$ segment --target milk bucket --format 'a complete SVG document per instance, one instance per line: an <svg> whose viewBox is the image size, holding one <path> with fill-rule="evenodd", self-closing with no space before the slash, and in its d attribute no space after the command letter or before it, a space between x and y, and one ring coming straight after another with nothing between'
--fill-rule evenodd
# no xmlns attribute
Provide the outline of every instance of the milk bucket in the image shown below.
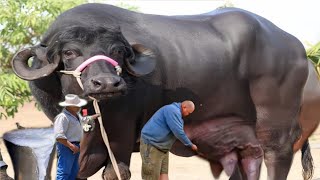
<svg viewBox="0 0 320 180"><path fill-rule="evenodd" d="M51 180L51 172L55 151L55 141L53 132L53 128L28 128L26 129L20 129L11 131L4 134L3 137L5 144L7 148L12 161L13 166L15 175L14 176L15 180Z"/></svg>

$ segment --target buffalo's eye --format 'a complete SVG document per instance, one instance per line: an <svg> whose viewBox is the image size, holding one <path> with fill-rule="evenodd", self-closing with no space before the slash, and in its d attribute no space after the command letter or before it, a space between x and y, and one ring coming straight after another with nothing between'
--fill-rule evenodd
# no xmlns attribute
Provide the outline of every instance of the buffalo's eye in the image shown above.
<svg viewBox="0 0 320 180"><path fill-rule="evenodd" d="M65 59L72 59L77 57L78 56L76 52L72 50L67 50L63 52L63 55Z"/></svg>
<svg viewBox="0 0 320 180"><path fill-rule="evenodd" d="M112 50L112 53L115 55L124 55L125 53L125 52L124 48L116 48Z"/></svg>
<svg viewBox="0 0 320 180"><path fill-rule="evenodd" d="M125 52L122 50L117 50L116 53L119 54L123 54Z"/></svg>

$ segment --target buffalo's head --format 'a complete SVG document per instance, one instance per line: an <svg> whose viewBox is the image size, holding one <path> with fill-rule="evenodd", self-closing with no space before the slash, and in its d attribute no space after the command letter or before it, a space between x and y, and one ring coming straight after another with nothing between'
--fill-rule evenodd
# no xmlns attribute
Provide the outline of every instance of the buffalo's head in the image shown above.
<svg viewBox="0 0 320 180"><path fill-rule="evenodd" d="M94 97L97 99L103 99L109 97L114 97L125 93L128 88L128 79L145 75L153 71L155 67L155 60L152 51L140 44L129 44L122 34L120 28L90 27L74 26L65 29L56 34L49 39L47 43L22 50L15 55L12 61L12 66L15 73L21 78L30 81L46 77L56 72L60 80L63 94L71 93ZM72 71L88 59L96 55L104 55L109 57L116 61L121 66L123 70L121 74L117 74L114 66L110 63L106 61L96 61L85 68L82 72L81 77L81 81L83 85L83 91L73 76L59 73L62 70ZM28 66L28 59L33 57L32 67Z"/></svg>

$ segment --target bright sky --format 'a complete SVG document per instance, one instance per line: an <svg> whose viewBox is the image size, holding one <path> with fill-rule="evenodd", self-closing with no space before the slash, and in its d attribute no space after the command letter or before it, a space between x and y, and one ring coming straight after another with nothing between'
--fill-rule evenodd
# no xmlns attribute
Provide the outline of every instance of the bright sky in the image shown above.
<svg viewBox="0 0 320 180"><path fill-rule="evenodd" d="M230 2L236 7L244 9L255 13L268 19L281 28L300 39L304 44L307 42L314 44L320 41L320 25L319 14L320 0L227 0ZM174 1L166 0L129 0L125 1L105 0L105 3L114 4L118 4L121 2L139 7L139 10L144 13L150 14L169 15L176 15L199 14L214 10L216 8L224 4L227 1L221 0L191 0L187 1L179 0Z"/></svg>

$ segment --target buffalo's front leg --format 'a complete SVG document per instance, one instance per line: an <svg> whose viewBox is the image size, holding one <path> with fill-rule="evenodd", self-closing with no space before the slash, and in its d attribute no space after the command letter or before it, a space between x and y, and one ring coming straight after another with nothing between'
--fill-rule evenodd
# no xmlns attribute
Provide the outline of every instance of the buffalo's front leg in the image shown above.
<svg viewBox="0 0 320 180"><path fill-rule="evenodd" d="M102 179L105 180L118 180L116 173L113 166L110 162L104 170L102 175ZM118 163L118 166L120 174L122 180L129 180L131 178L131 174L128 166L125 164L121 162L122 163Z"/></svg>
<svg viewBox="0 0 320 180"><path fill-rule="evenodd" d="M107 149L102 139L100 131L100 127L98 123L96 123L96 126L94 130L90 132L86 133L84 133L84 135L81 141L80 148L79 165L79 169L78 178L83 179L85 179L91 176L101 169L105 164L105 160L106 162L108 157Z"/></svg>
<svg viewBox="0 0 320 180"><path fill-rule="evenodd" d="M104 104L106 106L100 106L100 110L102 115L103 124L107 134L110 144L111 149L113 153L118 164L120 164L120 174L130 174L129 169L131 154L132 153L136 137L136 121L133 119L128 119L128 115L130 117L134 116L132 114L120 113L117 111L111 111L112 107L123 103L122 99L118 99L120 100ZM95 129L94 130L84 134L84 136L81 143L80 156L79 160L80 164L80 170L78 176L80 178L86 178L91 176L103 167L107 166L105 172L109 172L109 167L110 159L108 151L104 142L101 135L100 129L100 125L97 121ZM89 106L88 114L94 114L93 108ZM113 179L117 177L112 176L108 176L104 179ZM128 177L123 179L129 179ZM118 109L121 111L121 108ZM101 102L102 104L105 102Z"/></svg>
<svg viewBox="0 0 320 180"><path fill-rule="evenodd" d="M101 137L99 124L97 124L95 130L93 130L98 132L90 132L93 134L85 134L81 144L79 163L80 163L80 169L78 174L78 178L82 178L83 179L87 178L91 176L101 169L102 167L106 166L102 176L104 180L110 180L117 179L116 175L111 164L108 152L105 144ZM110 145L118 164L121 176L123 180L130 179L130 173L129 168L131 153L133 147L123 147L123 145L129 145L125 143L112 142L117 139L111 140L112 135L109 139Z"/></svg>
<svg viewBox="0 0 320 180"><path fill-rule="evenodd" d="M269 180L285 180L290 169L293 157L293 144L299 135L298 122L298 117L301 100L302 91L307 75L305 67L306 63L297 61L294 65L283 71L287 72L283 77L273 76L277 72L270 72L270 74L260 75L253 78L250 82L250 90L251 96L256 108L257 116L257 125L256 123L257 136L261 144L264 151L264 157L267 168Z"/></svg>

